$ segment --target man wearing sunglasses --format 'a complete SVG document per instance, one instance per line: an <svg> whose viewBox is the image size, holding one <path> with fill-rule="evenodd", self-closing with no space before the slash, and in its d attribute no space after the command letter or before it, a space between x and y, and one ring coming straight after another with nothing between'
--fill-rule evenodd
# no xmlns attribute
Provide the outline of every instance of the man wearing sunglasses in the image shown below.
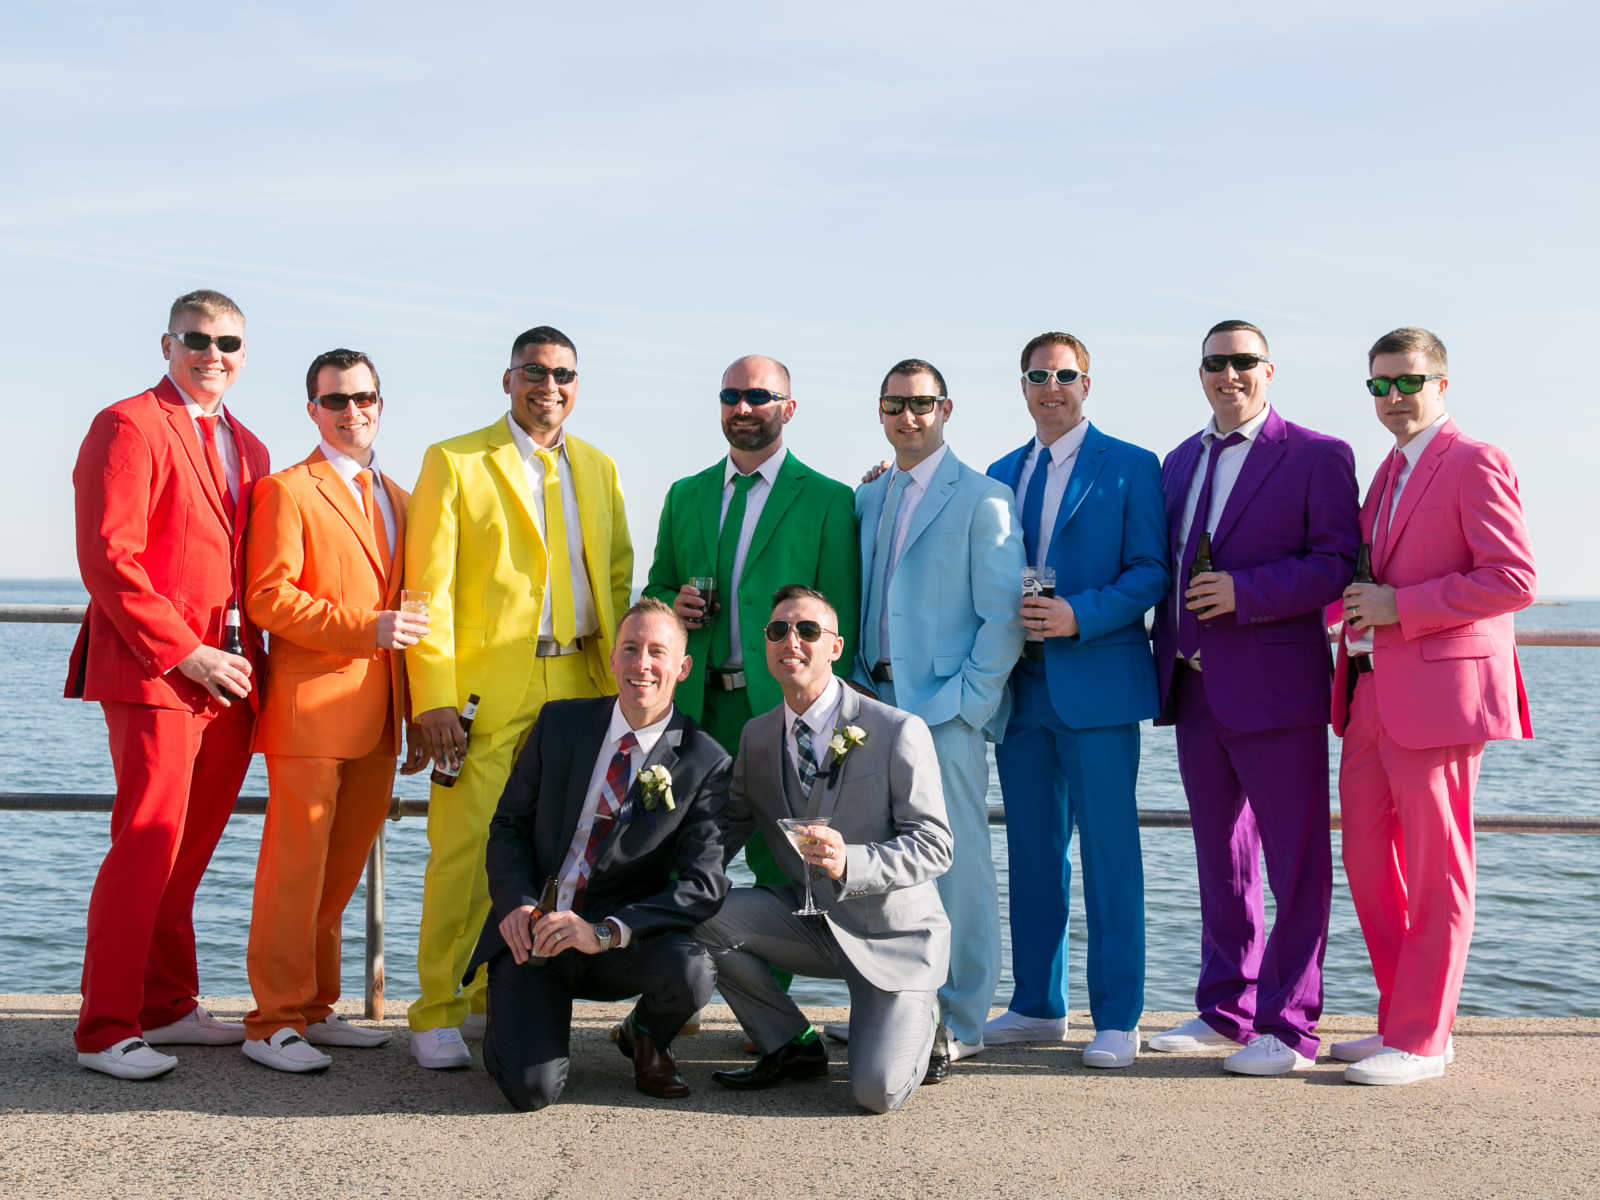
<svg viewBox="0 0 1600 1200"><path fill-rule="evenodd" d="M855 522L850 488L802 464L783 444L783 429L797 411L787 367L768 356L750 355L737 360L724 371L719 401L728 454L709 468L672 484L661 512L654 555L644 593L671 605L688 627L692 670L678 692L678 704L733 755L747 720L776 706L782 693L767 669L761 634L773 592L784 584L803 583L833 597L845 622L847 654L854 649L859 593ZM783 875L759 832L745 846L746 861L760 883L780 883ZM691 578L715 579L714 603L709 607ZM838 670L847 673L849 659L843 658Z"/></svg>
<svg viewBox="0 0 1600 1200"><path fill-rule="evenodd" d="M490 906L483 858L490 817L519 748L545 700L615 693L609 662L617 618L629 606L634 558L614 462L598 449L563 432L579 391L575 347L563 332L542 325L517 336L501 383L511 410L487 427L428 448L411 502L406 535L406 586L430 591L430 632L406 652L412 707L435 763L460 771L453 788L432 787L418 962L421 994L409 1011L412 1056L425 1068L461 1067L471 1061L461 1033L481 1033L485 991L482 972L463 990L459 984ZM481 699L468 739L459 711L471 693Z"/></svg>
<svg viewBox="0 0 1600 1200"><path fill-rule="evenodd" d="M878 418L895 456L893 468L857 489L855 500L865 601L855 679L885 702L918 716L931 731L955 847L953 864L936 882L951 928L950 970L938 989L942 1023L929 1066L929 1081L942 1080L951 1062L981 1051L987 1015L1001 967L998 899L987 815L987 741L1004 731L1005 684L1023 644L1017 600L1025 555L1008 489L962 463L944 441L943 430L954 409L941 372L925 359L905 359L890 368L879 387Z"/></svg>
<svg viewBox="0 0 1600 1200"><path fill-rule="evenodd" d="M1319 1044L1315 1029L1322 1003L1321 969L1331 901L1331 858L1327 754L1327 711L1332 671L1322 610L1350 581L1359 542L1353 457L1346 443L1285 421L1266 401L1274 371L1264 334L1248 322L1233 320L1215 325L1203 339L1199 378L1213 413L1210 423L1166 456L1163 479L1175 572L1172 591L1155 613L1154 644L1163 707L1158 722L1175 724L1178 757L1196 844L1203 948L1196 1017L1149 1040L1150 1049L1177 1053L1227 1048L1223 1069L1243 1075L1275 1075L1310 1066ZM1277 913L1265 937L1259 861L1263 855ZM1206 536L1214 569L1194 570Z"/></svg>
<svg viewBox="0 0 1600 1200"><path fill-rule="evenodd" d="M387 816L403 727L410 745L403 772L415 773L428 762L419 728L407 726L403 650L428 632L428 616L400 611L407 492L378 469L374 445L383 408L376 368L366 355L343 347L316 356L306 373L307 409L320 443L303 462L260 480L253 491L247 538L243 606L249 619L272 636L254 748L264 755L271 795L258 858L247 965L256 1008L246 1016L243 1054L267 1067L293 1073L323 1070L333 1062L318 1046L382 1046L388 1033L348 1024L332 1010L340 994L340 928L343 911L361 877L370 846Z"/></svg>
<svg viewBox="0 0 1600 1200"><path fill-rule="evenodd" d="M1453 1054L1451 1036L1474 919L1475 873L1471 799L1486 740L1533 736L1515 645L1513 613L1535 600L1536 573L1515 472L1503 450L1463 435L1445 411L1448 370L1445 346L1428 330L1403 327L1381 337L1369 350L1369 381L1378 419L1396 442L1375 475L1361 510L1361 534L1371 546L1375 583L1352 583L1345 591L1332 708L1333 729L1344 738L1339 776L1344 864L1379 992L1378 1035L1332 1046L1352 1083L1400 1085L1442 1075Z"/></svg>
<svg viewBox="0 0 1600 1200"><path fill-rule="evenodd" d="M1090 386L1088 350L1070 333L1046 332L1027 342L1021 354L1023 397L1036 429L1033 439L988 468L1019 500L1028 563L1055 571L1054 595L1027 596L1023 602L1024 654L1011 673L1012 714L995 753L1006 809L1014 990L1006 1012L987 1023L988 1043L1059 1042L1067 1035L1071 837L1078 830L1088 935L1087 978L1095 1034L1082 1053L1085 1066L1117 1069L1131 1065L1139 1049L1145 966L1144 887L1135 794L1140 750L1139 722L1158 713L1155 673L1143 615L1165 595L1170 579L1159 465L1153 453L1101 433L1082 413Z"/></svg>
<svg viewBox="0 0 1600 1200"><path fill-rule="evenodd" d="M217 291L201 290L176 299L160 344L169 371L155 387L104 409L94 419L74 469L78 563L90 601L70 662L65 695L103 704L117 786L109 848L90 897L77 1044L80 1064L117 1077L144 1080L172 1070L178 1059L153 1048L169 1044L225 1044L243 1041L243 1026L218 1021L197 1003L198 977L191 915L193 896L234 805L250 756L262 638L252 623L243 627L244 657L221 651L227 605L237 598L245 512L252 483L269 470L267 449L221 403L245 362L244 319L235 303Z"/></svg>
<svg viewBox="0 0 1600 1200"><path fill-rule="evenodd" d="M939 987L947 980L950 930L934 881L950 866L953 843L941 793L939 763L927 727L918 717L859 694L836 679L833 668L845 649L837 613L826 597L806 586L789 586L776 593L765 633L767 664L782 689L783 703L749 722L735 762L723 825L724 854L730 859L754 830L763 830L785 876L783 884L730 890L720 912L695 930L717 966L717 986L762 1056L752 1066L713 1073L713 1080L733 1090L753 1090L828 1074L828 1050L774 976L774 970L846 981L851 999L850 1086L855 1102L878 1114L900 1107L924 1079L935 1038ZM794 831L798 847L781 832L780 819L816 820ZM810 897L822 915L799 914L808 876Z"/></svg>

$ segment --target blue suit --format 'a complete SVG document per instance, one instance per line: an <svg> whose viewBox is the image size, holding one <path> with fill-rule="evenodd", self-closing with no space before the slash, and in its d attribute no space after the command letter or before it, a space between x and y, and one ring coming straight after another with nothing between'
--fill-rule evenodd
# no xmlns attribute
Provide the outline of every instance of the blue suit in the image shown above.
<svg viewBox="0 0 1600 1200"><path fill-rule="evenodd" d="M1166 594L1171 578L1159 461L1151 452L1108 436L1088 426L1052 528L1045 563L1056 571L1056 596L1069 602L1080 626L1077 636L1045 639L1043 663L1022 660L1011 677L1013 710L996 758L1007 815L1014 991L1010 1010L1033 1018L1061 1018L1066 1013L1071 831L1079 829L1089 941L1087 967L1091 1012L1097 1030L1133 1030L1142 1011L1144 978L1144 896L1135 793L1139 754L1139 720L1157 716L1160 698L1143 615ZM1032 440L990 466L988 475L1016 489Z"/></svg>
<svg viewBox="0 0 1600 1200"><path fill-rule="evenodd" d="M883 596L872 595L880 579L874 563L879 525L894 472L856 489L855 508L861 531L864 615L854 677L900 708L915 714L930 727L939 761L946 808L955 843L953 865L936 883L951 924L950 974L939 993L942 1015L951 1036L970 1044L979 1042L1001 969L998 900L987 818L988 769L985 739L1000 737L1006 725L1006 682L1021 649L1020 582L1025 552L1009 491L962 463L947 449L917 506ZM864 647L875 642L865 625L886 606L893 682L872 684Z"/></svg>

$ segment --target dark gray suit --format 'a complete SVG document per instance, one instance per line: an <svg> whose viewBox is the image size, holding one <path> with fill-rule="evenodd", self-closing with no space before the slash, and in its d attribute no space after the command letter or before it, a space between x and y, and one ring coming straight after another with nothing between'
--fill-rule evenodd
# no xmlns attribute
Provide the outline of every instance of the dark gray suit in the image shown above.
<svg viewBox="0 0 1600 1200"><path fill-rule="evenodd" d="M716 963L718 988L762 1053L771 1053L808 1028L809 1022L775 980L768 965L799 974L845 979L851 995L850 1077L853 1095L861 1105L879 1113L899 1107L919 1084L927 1066L937 1022L937 990L947 977L950 927L933 881L950 866L953 850L932 738L923 720L844 688L836 723L859 725L867 739L839 762L829 752L808 798L804 794L787 750L783 705L750 720L744 731L732 776L723 837L729 859L754 829L761 829L791 884L774 888L734 888L719 914L695 930ZM791 817L826 817L847 843L846 875L839 884L813 871L813 894L824 917L797 918L804 862L784 838L776 820Z"/></svg>

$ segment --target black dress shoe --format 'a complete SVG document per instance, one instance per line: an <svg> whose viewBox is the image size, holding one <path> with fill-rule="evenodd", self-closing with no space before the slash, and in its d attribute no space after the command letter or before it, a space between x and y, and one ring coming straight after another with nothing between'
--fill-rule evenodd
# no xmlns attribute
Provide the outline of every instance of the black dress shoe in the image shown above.
<svg viewBox="0 0 1600 1200"><path fill-rule="evenodd" d="M923 1079L923 1084L936 1084L943 1081L950 1075L951 1059L948 1047L948 1038L947 1027L941 1022L937 1028L926 1072Z"/></svg>
<svg viewBox="0 0 1600 1200"><path fill-rule="evenodd" d="M829 1063L828 1054L819 1037L803 1045L791 1040L777 1050L762 1056L754 1065L740 1069L714 1072L711 1078L721 1085L736 1090L754 1090L772 1087L786 1080L812 1078L826 1075Z"/></svg>

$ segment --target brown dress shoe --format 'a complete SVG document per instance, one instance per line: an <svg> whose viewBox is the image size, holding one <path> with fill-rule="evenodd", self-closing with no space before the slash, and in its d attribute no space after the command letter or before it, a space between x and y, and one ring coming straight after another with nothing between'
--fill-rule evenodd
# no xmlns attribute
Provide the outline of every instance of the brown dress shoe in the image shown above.
<svg viewBox="0 0 1600 1200"><path fill-rule="evenodd" d="M674 1099L686 1097L691 1093L679 1072L670 1050L656 1047L651 1037L634 1029L631 1016L616 1027L618 1047L622 1054L633 1062L636 1088L643 1093L659 1098Z"/></svg>

